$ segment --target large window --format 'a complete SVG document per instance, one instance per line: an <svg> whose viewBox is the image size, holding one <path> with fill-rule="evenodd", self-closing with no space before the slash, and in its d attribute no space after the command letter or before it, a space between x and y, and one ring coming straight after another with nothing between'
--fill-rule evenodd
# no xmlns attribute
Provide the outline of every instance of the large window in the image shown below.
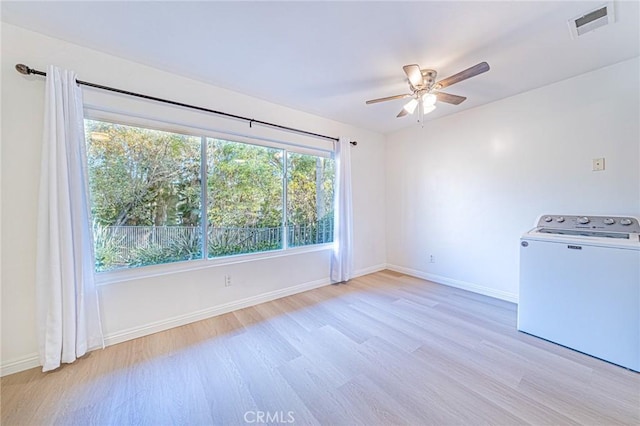
<svg viewBox="0 0 640 426"><path fill-rule="evenodd" d="M304 154L276 148L198 136L191 136L92 120L85 120L86 135L97 272L108 270L282 249L299 246L332 242L333 236L333 195L334 167L332 159L321 155Z"/></svg>

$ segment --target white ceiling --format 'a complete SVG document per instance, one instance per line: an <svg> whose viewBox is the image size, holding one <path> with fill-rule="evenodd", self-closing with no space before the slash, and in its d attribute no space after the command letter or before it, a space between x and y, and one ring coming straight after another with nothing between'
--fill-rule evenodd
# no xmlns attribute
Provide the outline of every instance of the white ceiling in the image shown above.
<svg viewBox="0 0 640 426"><path fill-rule="evenodd" d="M408 92L402 65L414 63L437 70L441 79L483 61L490 63L491 71L445 89L450 93L469 97L459 106L439 103L437 110L427 117L432 119L484 104L640 55L640 18L639 1L615 2L616 22L572 41L566 21L601 5L604 1L526 2L85 2L3 2L1 8L3 21L111 54L321 116L386 133L416 124L413 117L395 118L405 101L401 100L365 106L365 100Z"/></svg>

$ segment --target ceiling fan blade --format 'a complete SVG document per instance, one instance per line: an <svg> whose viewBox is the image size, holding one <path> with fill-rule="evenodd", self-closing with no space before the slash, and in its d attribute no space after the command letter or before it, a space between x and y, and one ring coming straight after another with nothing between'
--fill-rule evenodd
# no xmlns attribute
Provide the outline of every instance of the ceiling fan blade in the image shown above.
<svg viewBox="0 0 640 426"><path fill-rule="evenodd" d="M408 113L407 110L403 108L399 113L398 112L397 118L400 118L405 116L409 114Z"/></svg>
<svg viewBox="0 0 640 426"><path fill-rule="evenodd" d="M404 94L400 95L397 95L386 97L370 100L366 101L366 104L372 104L391 100L400 99L409 97L414 96L411 94Z"/></svg>
<svg viewBox="0 0 640 426"><path fill-rule="evenodd" d="M485 72L490 69L489 65L485 61L467 69L449 77L437 82L435 88L438 89L444 88L459 82L470 78Z"/></svg>
<svg viewBox="0 0 640 426"><path fill-rule="evenodd" d="M415 64L406 65L402 67L409 80L412 86L418 88L424 86L423 77L419 65Z"/></svg>
<svg viewBox="0 0 640 426"><path fill-rule="evenodd" d="M450 94L442 92L434 92L437 97L437 100L443 102L452 104L457 105L461 103L467 99L466 97Z"/></svg>

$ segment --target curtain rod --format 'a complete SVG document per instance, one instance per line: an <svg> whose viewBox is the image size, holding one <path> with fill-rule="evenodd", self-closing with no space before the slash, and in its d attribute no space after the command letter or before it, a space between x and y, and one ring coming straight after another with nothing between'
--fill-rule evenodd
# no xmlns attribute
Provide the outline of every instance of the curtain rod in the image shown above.
<svg viewBox="0 0 640 426"><path fill-rule="evenodd" d="M328 136L303 130L254 119L237 115L214 110L202 107L165 99L124 90L93 83L80 80L76 80L77 84L91 87L149 100L187 108L210 113L222 116L229 118L241 120L249 122L250 128L254 123L261 125L285 131L293 132L310 136L331 140L337 142L338 138ZM35 75L46 76L46 73L29 67L23 64L17 64L15 67L18 72L24 75L35 74ZM356 146L358 141L350 141L351 145Z"/></svg>

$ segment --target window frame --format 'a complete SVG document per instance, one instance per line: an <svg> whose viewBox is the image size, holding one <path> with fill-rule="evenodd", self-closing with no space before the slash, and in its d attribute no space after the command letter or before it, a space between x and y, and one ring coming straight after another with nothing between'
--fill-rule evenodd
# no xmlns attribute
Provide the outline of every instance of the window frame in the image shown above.
<svg viewBox="0 0 640 426"><path fill-rule="evenodd" d="M134 267L95 272L96 284L101 285L129 281L236 264L260 261L276 258L294 256L306 253L328 251L334 249L334 242L322 243L290 247L288 239L287 187L287 160L289 152L334 159L334 150L307 146L299 143L234 133L227 133L219 130L147 117L85 105L83 119L173 133L200 138L201 160L201 180L205 183L208 177L207 139L212 138L226 141L283 150L283 200L282 220L283 232L283 244L281 248L266 251L235 254L209 258L208 253L208 245L207 238L203 238L203 250L201 259L186 260ZM201 227L204 237L208 232L208 222L206 218L207 200L207 185L201 185Z"/></svg>

